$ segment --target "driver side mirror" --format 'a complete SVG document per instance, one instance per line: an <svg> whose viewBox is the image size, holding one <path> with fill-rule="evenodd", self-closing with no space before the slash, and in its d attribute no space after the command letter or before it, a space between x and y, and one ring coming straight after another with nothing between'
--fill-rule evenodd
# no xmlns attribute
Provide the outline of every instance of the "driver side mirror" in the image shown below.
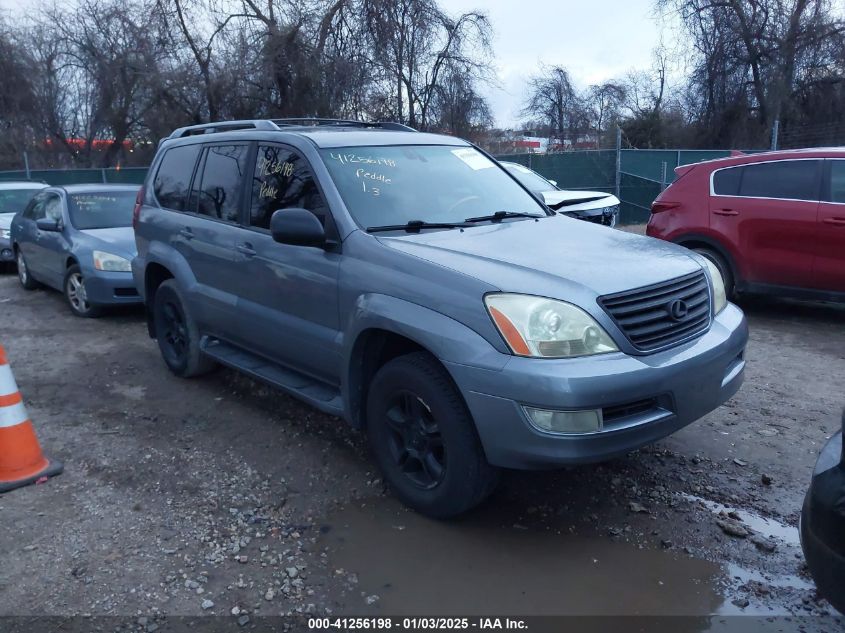
<svg viewBox="0 0 845 633"><path fill-rule="evenodd" d="M273 239L279 243L292 245L316 247L323 248L326 243L326 235L323 225L313 213L303 208L289 208L275 211L271 218L270 228Z"/></svg>
<svg viewBox="0 0 845 633"><path fill-rule="evenodd" d="M36 225L39 230L47 232L60 232L62 229L61 219L43 218L36 220Z"/></svg>
<svg viewBox="0 0 845 633"><path fill-rule="evenodd" d="M551 178L548 182L552 184L553 186L557 186L557 181L555 180L551 180Z"/></svg>

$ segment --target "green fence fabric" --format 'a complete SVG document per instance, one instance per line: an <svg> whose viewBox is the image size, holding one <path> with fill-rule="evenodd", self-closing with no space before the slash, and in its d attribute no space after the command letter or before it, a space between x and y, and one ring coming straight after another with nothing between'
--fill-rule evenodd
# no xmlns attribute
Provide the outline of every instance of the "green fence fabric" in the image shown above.
<svg viewBox="0 0 845 633"><path fill-rule="evenodd" d="M99 183L143 184L147 171L145 167L139 168L74 169L62 170L31 170L29 176L30 180L46 183L50 185L57 186L76 184ZM27 179L27 173L22 170L0 172L0 182Z"/></svg>
<svg viewBox="0 0 845 633"><path fill-rule="evenodd" d="M596 151L584 151L550 154L516 154L497 157L498 160L519 163L536 171L548 179L555 180L559 187L566 189L583 189L612 191L615 186L615 172L616 152L612 150L600 150Z"/></svg>

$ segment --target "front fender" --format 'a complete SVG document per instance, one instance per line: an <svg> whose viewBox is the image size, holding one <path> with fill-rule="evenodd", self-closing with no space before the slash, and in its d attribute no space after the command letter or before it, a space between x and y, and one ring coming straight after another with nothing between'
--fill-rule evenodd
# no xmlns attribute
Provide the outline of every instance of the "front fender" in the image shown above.
<svg viewBox="0 0 845 633"><path fill-rule="evenodd" d="M460 322L427 307L383 294L369 293L358 297L350 314L345 330L342 354L346 370L343 382L343 395L346 412L355 412L355 396L349 386L355 384L355 372L360 370L362 349L366 333L372 330L384 330L408 339L425 349L442 362L469 365L494 371L501 371L510 357L497 351L490 343L476 332Z"/></svg>

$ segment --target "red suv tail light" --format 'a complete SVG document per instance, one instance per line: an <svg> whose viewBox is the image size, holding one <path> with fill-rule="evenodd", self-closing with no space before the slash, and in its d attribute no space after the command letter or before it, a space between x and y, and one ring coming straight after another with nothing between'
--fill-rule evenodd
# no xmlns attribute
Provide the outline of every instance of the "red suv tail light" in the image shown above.
<svg viewBox="0 0 845 633"><path fill-rule="evenodd" d="M133 215L132 222L133 230L137 230L141 208L143 203L144 195L145 193L143 185L139 190L136 198L135 205L133 211Z"/></svg>
<svg viewBox="0 0 845 633"><path fill-rule="evenodd" d="M657 200L651 205L651 213L658 213L666 211L680 207L681 203L677 202L673 202Z"/></svg>

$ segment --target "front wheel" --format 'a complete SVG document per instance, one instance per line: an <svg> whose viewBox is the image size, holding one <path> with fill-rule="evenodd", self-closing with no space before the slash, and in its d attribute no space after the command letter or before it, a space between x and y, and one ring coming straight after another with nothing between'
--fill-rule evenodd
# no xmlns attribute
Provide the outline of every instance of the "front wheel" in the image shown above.
<svg viewBox="0 0 845 633"><path fill-rule="evenodd" d="M64 294L73 314L80 317L89 318L93 318L98 317L101 313L101 309L90 302L88 298L84 279L79 265L72 265L66 272L64 283Z"/></svg>
<svg viewBox="0 0 845 633"><path fill-rule="evenodd" d="M153 304L153 317L157 341L163 358L169 369L178 376L187 378L207 373L215 367L215 363L201 352L199 330L191 318L174 280L167 280L162 283L155 292Z"/></svg>
<svg viewBox="0 0 845 633"><path fill-rule="evenodd" d="M38 288L39 284L32 278L26 263L23 253L19 249L17 252L16 261L18 277L20 283L23 288L27 290L34 290Z"/></svg>
<svg viewBox="0 0 845 633"><path fill-rule="evenodd" d="M429 354L421 352L399 357L388 362L377 372L370 386L367 401L367 436L372 453L385 479L402 502L425 515L442 518L458 515L479 504L494 490L499 478L499 471L488 464L471 418L460 394L445 369Z"/></svg>

